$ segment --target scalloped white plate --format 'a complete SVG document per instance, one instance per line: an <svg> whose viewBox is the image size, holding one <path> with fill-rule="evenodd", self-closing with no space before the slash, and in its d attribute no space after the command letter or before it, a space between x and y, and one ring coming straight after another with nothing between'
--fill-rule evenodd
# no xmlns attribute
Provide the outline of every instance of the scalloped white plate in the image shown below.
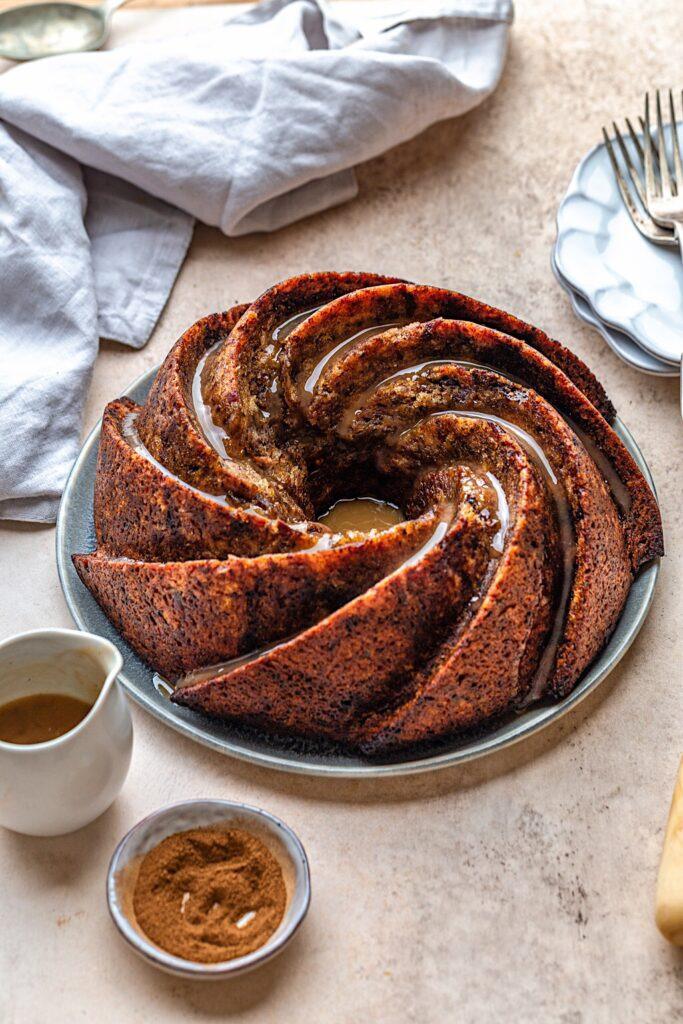
<svg viewBox="0 0 683 1024"><path fill-rule="evenodd" d="M635 228L621 199L604 144L592 148L578 166L557 214L558 235L555 250L557 268L568 284L586 300L600 319L626 334L655 358L677 366L683 353L683 263L679 251L658 246L646 240Z"/></svg>
<svg viewBox="0 0 683 1024"><path fill-rule="evenodd" d="M551 267L558 282L568 295L573 309L577 317L596 330L615 354L631 367L641 372L661 377L677 377L680 370L648 353L633 341L628 335L604 323L592 309L585 298L573 289L569 283L563 278L557 266L553 255L551 255Z"/></svg>

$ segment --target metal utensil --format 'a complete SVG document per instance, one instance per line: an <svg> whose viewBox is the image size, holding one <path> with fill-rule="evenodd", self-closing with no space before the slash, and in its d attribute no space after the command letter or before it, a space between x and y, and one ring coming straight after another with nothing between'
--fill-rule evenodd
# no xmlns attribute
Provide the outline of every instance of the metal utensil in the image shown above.
<svg viewBox="0 0 683 1024"><path fill-rule="evenodd" d="M645 200L648 212L653 219L664 228L672 228L680 245L683 244L683 165L678 137L673 96L672 91L668 91L670 122L671 148L673 156L674 174L670 169L663 123L660 89L656 91L657 143L657 163L655 164L653 140L651 134L650 109L650 97L648 92L645 97L645 118L644 153L646 196Z"/></svg>
<svg viewBox="0 0 683 1024"><path fill-rule="evenodd" d="M676 247L678 243L673 230L670 226L663 226L652 218L647 208L645 177L644 150L629 118L625 118L629 136L636 154L639 166L636 166L622 134L614 120L612 124L614 138L624 165L628 173L628 182L623 173L613 144L604 126L602 130L603 139L613 169L621 197L634 225L643 236L656 244ZM645 122L640 118L641 127L645 132Z"/></svg>
<svg viewBox="0 0 683 1024"><path fill-rule="evenodd" d="M602 132L605 145L622 199L634 225L642 235L656 244L679 248L683 259L683 162L678 135L673 92L668 89L669 129L673 162L673 173L669 164L660 90L656 91L657 139L653 140L649 92L645 97L645 117L640 119L643 140L642 145L628 117L626 123L633 150L630 151L616 123L612 122L615 142L628 175L628 182L622 171L613 142L603 126ZM681 371L681 414L683 417L683 328L682 324L680 349ZM637 156L638 167L631 154L634 150Z"/></svg>
<svg viewBox="0 0 683 1024"><path fill-rule="evenodd" d="M33 4L0 12L0 56L17 61L23 61L70 52L75 52L99 49L107 38L112 13L128 0L108 0L93 8L71 3L56 2Z"/></svg>
<svg viewBox="0 0 683 1024"><path fill-rule="evenodd" d="M656 93L657 141L658 159L655 167L654 146L651 134L650 107L649 92L645 97L645 129L643 146L644 150L646 201L647 210L651 217L664 228L673 228L683 259L683 165L678 134L672 89L668 89L671 145L674 170L672 175L670 168L663 122L660 89ZM683 324L681 330L681 414L683 418Z"/></svg>

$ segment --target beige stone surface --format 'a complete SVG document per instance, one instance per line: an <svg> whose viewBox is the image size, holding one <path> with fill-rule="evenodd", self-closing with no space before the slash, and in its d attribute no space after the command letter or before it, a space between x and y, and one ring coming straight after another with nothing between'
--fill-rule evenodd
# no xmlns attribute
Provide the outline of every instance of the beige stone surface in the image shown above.
<svg viewBox="0 0 683 1024"><path fill-rule="evenodd" d="M555 212L578 158L598 139L601 124L619 113L638 114L646 85L681 84L681 5L671 0L528 0L519 4L507 68L497 95L469 116L441 125L360 169L361 195L355 202L272 235L231 240L200 226L175 290L149 345L139 353L105 342L94 375L86 413L87 429L130 380L159 361L182 329L203 314L251 298L280 277L317 268L364 268L454 287L527 317L573 347L600 376L653 469L662 503L668 551L651 615L634 648L597 694L559 724L527 743L466 767L403 780L360 783L308 779L255 769L202 749L134 709L135 747L130 777L119 800L99 821L72 836L44 840L0 833L0 875L2 879L0 1019L7 1024L80 1020L97 1022L200 1021L437 1024L444 1022L542 1022L546 1024L656 1024L683 1019L683 958L660 938L653 923L654 886L669 799L683 742L681 615L683 457L677 383L641 376L621 364L596 334L576 320L549 267ZM170 800L213 795L257 803L282 816L298 831L310 855L313 883L312 911L300 935L279 960L241 980L205 986L164 977L133 957L109 923L104 896L105 867L118 838L139 818ZM4 524L0 529L0 637L30 627L70 624L53 565L54 530Z"/></svg>
<svg viewBox="0 0 683 1024"><path fill-rule="evenodd" d="M138 9L152 9L176 7L206 6L208 4L220 5L240 2L240 0L126 0L127 7ZM24 5L35 2L35 0L0 0L0 10ZM94 6L99 0L78 0L85 5Z"/></svg>

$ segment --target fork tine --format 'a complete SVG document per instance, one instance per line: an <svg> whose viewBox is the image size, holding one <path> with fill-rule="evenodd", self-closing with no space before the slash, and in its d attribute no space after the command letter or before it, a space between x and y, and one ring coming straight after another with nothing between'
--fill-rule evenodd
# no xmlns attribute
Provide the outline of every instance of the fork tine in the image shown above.
<svg viewBox="0 0 683 1024"><path fill-rule="evenodd" d="M634 188L643 206L646 205L644 189L640 176L633 163L630 155L616 122L612 122L615 137L625 165Z"/></svg>
<svg viewBox="0 0 683 1024"><path fill-rule="evenodd" d="M645 127L643 147L644 151L645 178L646 182L646 195L648 204L659 195L657 180L655 176L653 162L653 147L651 135L651 128L649 102L649 93L645 94Z"/></svg>
<svg viewBox="0 0 683 1024"><path fill-rule="evenodd" d="M640 157L644 162L644 156L641 144L628 118L625 119L628 123L632 138L638 149ZM654 147L654 141L650 133L650 138L653 149L653 162L656 174L658 173L659 163L657 151ZM647 130L646 124L642 116L638 118L641 130L644 135Z"/></svg>
<svg viewBox="0 0 683 1024"><path fill-rule="evenodd" d="M671 179L666 151L666 144L662 116L660 94L659 88L656 92L656 108L658 143L659 168L661 183L661 193L664 198L671 197L672 193L671 183Z"/></svg>
<svg viewBox="0 0 683 1024"><path fill-rule="evenodd" d="M662 228L650 215L646 204L639 205L636 200L620 167L614 146L603 126L602 133L605 146L615 177L618 189L628 213L636 229L645 237L655 243L665 245L674 245L672 230ZM639 179L636 171L635 179L629 167L629 175L633 183Z"/></svg>
<svg viewBox="0 0 683 1024"><path fill-rule="evenodd" d="M627 116L625 119L629 134L641 162L641 165L644 164L644 159L643 148L630 119ZM645 132L645 125L642 117L639 119L642 131Z"/></svg>
<svg viewBox="0 0 683 1024"><path fill-rule="evenodd" d="M622 199L632 219L638 228L642 216L634 201L626 181L623 175L620 167L611 141L604 126L602 132L605 145L615 176Z"/></svg>
<svg viewBox="0 0 683 1024"><path fill-rule="evenodd" d="M675 183L676 194L681 194L683 190L683 163L678 135L673 96L671 88L669 91L669 109L671 125L672 143Z"/></svg>

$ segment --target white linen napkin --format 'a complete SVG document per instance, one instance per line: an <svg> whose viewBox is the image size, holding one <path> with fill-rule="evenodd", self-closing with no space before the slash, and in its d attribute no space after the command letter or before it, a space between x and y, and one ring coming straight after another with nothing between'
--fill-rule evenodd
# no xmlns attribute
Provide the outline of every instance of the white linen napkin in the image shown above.
<svg viewBox="0 0 683 1024"><path fill-rule="evenodd" d="M0 78L0 517L47 522L56 518L59 497L78 447L85 393L101 335L138 347L145 344L165 303L187 249L195 217L229 235L272 230L353 197L358 189L352 167L411 137L438 120L465 113L492 92L502 73L512 12L512 0L418 0L354 19L339 20L321 0L270 0L207 31L123 46L111 51L60 56L18 66Z"/></svg>

